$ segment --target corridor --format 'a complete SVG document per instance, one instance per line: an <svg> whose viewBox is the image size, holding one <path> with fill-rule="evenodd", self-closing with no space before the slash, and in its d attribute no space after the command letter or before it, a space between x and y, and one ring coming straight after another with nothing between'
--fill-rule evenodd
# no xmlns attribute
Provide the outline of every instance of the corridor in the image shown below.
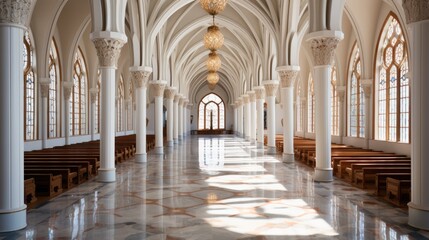
<svg viewBox="0 0 429 240"><path fill-rule="evenodd" d="M100 183L93 179L61 195L44 205L29 211L27 228L18 232L0 234L0 239L152 239L220 239L306 239L311 238L324 239L424 239L429 236L427 232L414 230L407 225L407 212L377 200L367 193L339 180L328 183L316 183L312 181L312 169L300 164L283 164L279 157L265 155L247 142L232 136L219 137L201 136L190 136L181 144L167 151L161 159L149 151L147 164L137 164L133 160L117 165L117 183Z"/></svg>

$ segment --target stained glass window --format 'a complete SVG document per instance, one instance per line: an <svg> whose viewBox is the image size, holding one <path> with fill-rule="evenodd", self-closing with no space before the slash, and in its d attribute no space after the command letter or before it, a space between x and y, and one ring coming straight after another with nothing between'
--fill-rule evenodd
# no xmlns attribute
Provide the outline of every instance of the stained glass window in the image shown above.
<svg viewBox="0 0 429 240"><path fill-rule="evenodd" d="M309 87L308 95L308 132L313 133L315 132L315 127L314 129L315 123L314 125L315 109L315 100L314 83L313 79L311 74L310 74L308 82L308 89Z"/></svg>
<svg viewBox="0 0 429 240"><path fill-rule="evenodd" d="M335 64L332 66L331 75L331 83L330 87L331 93L331 111L332 115L331 120L331 135L335 135L338 136L339 134L339 103L336 89L337 83L337 72Z"/></svg>
<svg viewBox="0 0 429 240"><path fill-rule="evenodd" d="M225 108L223 100L215 94L211 93L202 99L199 105L199 119L198 124L199 122L198 128L199 130L208 129L225 129Z"/></svg>
<svg viewBox="0 0 429 240"><path fill-rule="evenodd" d="M24 88L25 86L24 95L24 103L25 101L24 109L25 137L24 135L25 140L36 140L36 131L37 121L35 113L36 113L36 80L34 70L34 58L35 58L29 34L30 33L26 31L24 35L23 44L23 54L24 64L23 68L24 76Z"/></svg>
<svg viewBox="0 0 429 240"><path fill-rule="evenodd" d="M60 77L59 70L60 68L57 47L54 39L53 39L50 46L49 65L49 75L50 81L49 90L48 113L48 138L54 138L59 137L59 132L58 117L59 107L57 103L58 85L60 81Z"/></svg>
<svg viewBox="0 0 429 240"><path fill-rule="evenodd" d="M117 132L123 131L123 112L124 94L124 84L123 77L121 74L120 77L117 92L117 111L116 116Z"/></svg>
<svg viewBox="0 0 429 240"><path fill-rule="evenodd" d="M380 50L381 68L378 76L377 95L377 101L376 139L388 141L409 143L410 125L410 94L409 79L407 75L408 71L408 65L407 44L401 26L396 18L390 16L383 29L384 38L379 46L382 49Z"/></svg>
<svg viewBox="0 0 429 240"><path fill-rule="evenodd" d="M129 105L127 109L128 113L127 111L127 130L132 130L133 128L133 110L134 96L134 92L133 83L131 80L129 83L128 99L130 99Z"/></svg>
<svg viewBox="0 0 429 240"><path fill-rule="evenodd" d="M296 127L298 132L302 132L303 130L303 123L302 125L303 117L303 107L301 102L302 102L300 98L302 93L301 85L302 84L298 83L297 90L297 95L296 100L297 98L296 110L297 108L296 115Z"/></svg>
<svg viewBox="0 0 429 240"><path fill-rule="evenodd" d="M101 74L100 70L98 70L97 75L97 97L95 103L95 133L99 133L100 117L100 97L101 89L100 91L101 83Z"/></svg>
<svg viewBox="0 0 429 240"><path fill-rule="evenodd" d="M365 137L365 129L364 98L364 94L363 89L361 85L361 67L360 52L359 47L355 44L351 58L352 66L351 80L349 82L349 136L356 137Z"/></svg>
<svg viewBox="0 0 429 240"><path fill-rule="evenodd" d="M70 100L70 135L82 135L86 134L87 125L86 118L86 106L87 100L86 87L87 71L85 61L82 53L79 47L75 54L74 60L73 71L73 81L74 83L72 91L72 96Z"/></svg>

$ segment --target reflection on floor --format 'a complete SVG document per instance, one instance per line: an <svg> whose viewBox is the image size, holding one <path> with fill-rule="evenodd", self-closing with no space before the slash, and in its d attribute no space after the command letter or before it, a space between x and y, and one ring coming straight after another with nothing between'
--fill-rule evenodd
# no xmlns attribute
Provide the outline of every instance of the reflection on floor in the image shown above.
<svg viewBox="0 0 429 240"><path fill-rule="evenodd" d="M193 136L171 149L162 158L149 154L149 163L140 165L131 161L117 166L117 183L104 184L93 180L67 192L52 200L45 205L28 212L28 227L22 231L0 234L0 239L130 239L214 239L218 240L235 239L257 240L261 239L306 239L310 238L325 239L425 239L429 233L408 227L406 210L395 208L388 204L377 200L368 194L341 181L335 181L331 183L316 183L312 181L312 170L300 164L285 164L279 161L279 156L268 156L241 139L232 137L197 137Z"/></svg>

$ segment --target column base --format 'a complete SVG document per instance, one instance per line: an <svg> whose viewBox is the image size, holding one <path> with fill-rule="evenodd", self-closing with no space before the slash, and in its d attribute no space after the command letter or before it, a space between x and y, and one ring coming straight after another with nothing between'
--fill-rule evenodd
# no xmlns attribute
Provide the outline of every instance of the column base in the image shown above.
<svg viewBox="0 0 429 240"><path fill-rule="evenodd" d="M138 163L146 163L147 161L147 153L139 153L141 154L136 154L135 157L135 161Z"/></svg>
<svg viewBox="0 0 429 240"><path fill-rule="evenodd" d="M260 149L264 149L264 143L262 142L257 142L257 148Z"/></svg>
<svg viewBox="0 0 429 240"><path fill-rule="evenodd" d="M408 223L410 226L425 230L429 230L429 209L424 209L420 208L416 205L411 202L409 203L408 204L408 208L409 216Z"/></svg>
<svg viewBox="0 0 429 240"><path fill-rule="evenodd" d="M155 147L154 152L156 155L163 155L164 153L164 148L162 147Z"/></svg>
<svg viewBox="0 0 429 240"><path fill-rule="evenodd" d="M178 136L178 141L179 143L183 141L183 136L181 135Z"/></svg>
<svg viewBox="0 0 429 240"><path fill-rule="evenodd" d="M313 180L317 182L329 182L333 181L333 169L331 168L321 169L323 168L316 168L315 171L314 175L314 179Z"/></svg>
<svg viewBox="0 0 429 240"><path fill-rule="evenodd" d="M255 139L251 139L250 142L251 145L256 145L256 143L257 143Z"/></svg>
<svg viewBox="0 0 429 240"><path fill-rule="evenodd" d="M245 139L245 141L250 141L250 136L246 136Z"/></svg>
<svg viewBox="0 0 429 240"><path fill-rule="evenodd" d="M178 139L176 138L173 140L174 144L178 144Z"/></svg>
<svg viewBox="0 0 429 240"><path fill-rule="evenodd" d="M295 161L294 154L285 153L284 152L282 156L283 162L288 163L293 163Z"/></svg>
<svg viewBox="0 0 429 240"><path fill-rule="evenodd" d="M102 182L107 182L105 183L114 182L116 181L116 168L99 168L98 171L98 176L97 181Z"/></svg>
<svg viewBox="0 0 429 240"><path fill-rule="evenodd" d="M0 233L3 232L10 232L22 229L26 227L27 226L26 217L27 212L26 209L27 206L24 204L25 205L21 208L17 209L12 209L8 211L0 211Z"/></svg>
<svg viewBox="0 0 429 240"><path fill-rule="evenodd" d="M277 153L276 147L274 147L268 146L267 149L267 154L270 155L276 155Z"/></svg>
<svg viewBox="0 0 429 240"><path fill-rule="evenodd" d="M174 145L174 141L167 141L167 147L173 147Z"/></svg>

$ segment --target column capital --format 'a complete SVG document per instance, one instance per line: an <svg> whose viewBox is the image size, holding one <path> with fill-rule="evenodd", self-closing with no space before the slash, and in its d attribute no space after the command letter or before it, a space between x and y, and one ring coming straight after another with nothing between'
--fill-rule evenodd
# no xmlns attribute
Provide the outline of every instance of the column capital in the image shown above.
<svg viewBox="0 0 429 240"><path fill-rule="evenodd" d="M121 50L123 46L127 41L127 39L125 35L121 33L113 32L97 32L92 34L91 32L90 37L93 42L96 49L99 62L99 66L102 68L116 68L118 60L119 59Z"/></svg>
<svg viewBox="0 0 429 240"><path fill-rule="evenodd" d="M336 86L335 90L336 90L337 95L339 99L339 102L344 102L345 94L346 91L346 87L344 86Z"/></svg>
<svg viewBox="0 0 429 240"><path fill-rule="evenodd" d="M263 86L259 86L254 88L256 99L264 99L265 97L265 87Z"/></svg>
<svg viewBox="0 0 429 240"><path fill-rule="evenodd" d="M22 28L27 28L28 24L31 17L31 13L35 5L36 0L0 0L0 25L9 25L16 26Z"/></svg>
<svg viewBox="0 0 429 240"><path fill-rule="evenodd" d="M307 35L307 41L310 42L311 47L314 60L316 66L331 65L334 55L336 49L339 42L344 38L344 34L340 31L332 31L328 30L326 31L314 32Z"/></svg>
<svg viewBox="0 0 429 240"><path fill-rule="evenodd" d="M267 96L275 96L279 85L279 81L277 80L267 80L262 82L265 88L266 97Z"/></svg>
<svg viewBox="0 0 429 240"><path fill-rule="evenodd" d="M249 97L249 101L251 102L255 102L256 100L256 95L255 91L248 91L247 93Z"/></svg>
<svg viewBox="0 0 429 240"><path fill-rule="evenodd" d="M191 110L193 106L193 104L192 103L188 103L187 105L188 109L190 109Z"/></svg>
<svg viewBox="0 0 429 240"><path fill-rule="evenodd" d="M133 66L135 67L130 67L129 69L131 77L131 81L133 82L135 88L138 88L147 87L147 83L151 74L152 74L152 68L150 67L145 66L143 67L139 67Z"/></svg>
<svg viewBox="0 0 429 240"><path fill-rule="evenodd" d="M243 101L242 97L238 97L240 98L237 98L236 103L237 101L238 107L241 107L243 105Z"/></svg>
<svg viewBox="0 0 429 240"><path fill-rule="evenodd" d="M189 101L186 97L183 102L183 107L185 107L186 108L189 102Z"/></svg>
<svg viewBox="0 0 429 240"><path fill-rule="evenodd" d="M91 103L95 103L97 99L99 91L97 88L92 88L89 90L91 101Z"/></svg>
<svg viewBox="0 0 429 240"><path fill-rule="evenodd" d="M177 102L178 103L181 97L181 94L177 92L174 97L174 102Z"/></svg>
<svg viewBox="0 0 429 240"><path fill-rule="evenodd" d="M170 100L174 100L177 90L177 88L173 87L166 87L164 91L164 96L165 98Z"/></svg>
<svg viewBox="0 0 429 240"><path fill-rule="evenodd" d="M429 20L429 1L415 0L404 0L401 2L403 2L402 6L403 6L406 17L407 23L409 24L426 20Z"/></svg>
<svg viewBox="0 0 429 240"><path fill-rule="evenodd" d="M64 96L65 100L68 100L70 98L73 88L74 84L73 81L65 81L64 83L63 81Z"/></svg>
<svg viewBox="0 0 429 240"><path fill-rule="evenodd" d="M281 87L284 88L294 87L294 84L297 77L299 73L300 69L300 67L298 66L292 66L288 65L290 66L281 66L276 68L277 73L278 72L281 82Z"/></svg>
<svg viewBox="0 0 429 240"><path fill-rule="evenodd" d="M370 98L372 91L372 86L373 82L372 79L361 79L360 82L364 92L365 98Z"/></svg>
<svg viewBox="0 0 429 240"><path fill-rule="evenodd" d="M244 105L245 104L249 103L249 95L245 94L244 94L241 96L243 100Z"/></svg>
<svg viewBox="0 0 429 240"><path fill-rule="evenodd" d="M39 78L38 83L39 83L41 92L42 98L48 98L49 96L49 89L51 81L51 79L49 78Z"/></svg>
<svg viewBox="0 0 429 240"><path fill-rule="evenodd" d="M163 80L158 80L156 81L151 81L150 83L154 90L154 93L155 97L162 97L164 96L164 92L167 82Z"/></svg>

